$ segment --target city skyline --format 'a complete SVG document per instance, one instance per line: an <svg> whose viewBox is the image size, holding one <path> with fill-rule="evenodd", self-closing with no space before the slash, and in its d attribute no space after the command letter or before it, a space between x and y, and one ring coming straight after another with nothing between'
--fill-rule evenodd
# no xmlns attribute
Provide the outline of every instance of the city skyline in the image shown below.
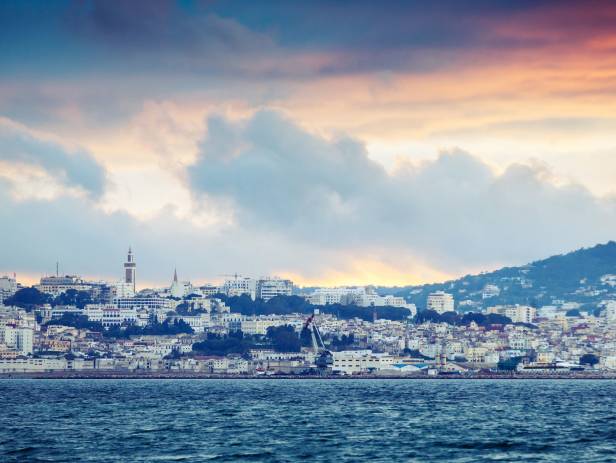
<svg viewBox="0 0 616 463"><path fill-rule="evenodd" d="M195 281L208 281L220 273L277 274L305 285L379 284L394 285L427 283L529 261L614 239L616 224L614 128L616 8L607 2L444 2L427 6L411 2L390 2L386 8L371 2L261 3L258 7L239 2L65 2L6 2L0 6L3 65L0 70L0 213L4 242L0 256L0 273L15 273L31 283L59 260L67 271L92 278L119 278L116 262L131 242L148 272L143 279L153 286L167 281L173 266Z"/></svg>

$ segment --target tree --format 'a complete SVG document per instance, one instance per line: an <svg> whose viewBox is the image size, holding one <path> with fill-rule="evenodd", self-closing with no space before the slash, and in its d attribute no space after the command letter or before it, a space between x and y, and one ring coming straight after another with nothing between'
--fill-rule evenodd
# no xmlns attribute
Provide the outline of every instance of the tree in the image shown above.
<svg viewBox="0 0 616 463"><path fill-rule="evenodd" d="M351 333L347 336L348 335L342 335L339 339L337 336L332 339L331 345L337 349L342 350L350 346L354 343L354 335L355 334Z"/></svg>
<svg viewBox="0 0 616 463"><path fill-rule="evenodd" d="M270 340L274 348L277 352L301 352L301 345L299 337L292 326L286 325L285 326L269 327L267 331L267 336Z"/></svg>
<svg viewBox="0 0 616 463"><path fill-rule="evenodd" d="M78 291L74 289L69 289L55 297L51 303L53 306L62 305L72 305L82 309L88 304L96 302L92 299L90 291Z"/></svg>
<svg viewBox="0 0 616 463"><path fill-rule="evenodd" d="M302 347L311 347L312 345L312 337L310 328L304 327L300 333L300 342Z"/></svg>
<svg viewBox="0 0 616 463"><path fill-rule="evenodd" d="M431 310L422 310L424 311L419 311L416 315L414 319L414 323L418 324L422 324L427 322L431 322L440 323L441 319L440 315L435 311Z"/></svg>
<svg viewBox="0 0 616 463"><path fill-rule="evenodd" d="M598 364L600 360L596 355L592 354L588 353L590 354L585 354L580 357L579 360L579 364L582 365L588 365L592 367L597 364Z"/></svg>
<svg viewBox="0 0 616 463"><path fill-rule="evenodd" d="M173 335L185 333L191 334L195 332L187 323L182 320L176 320L173 322L166 320L162 323L152 323L144 327L140 327L133 324L123 325L116 325L109 328L104 334L105 337L112 338L129 338L130 336L145 335Z"/></svg>
<svg viewBox="0 0 616 463"><path fill-rule="evenodd" d="M23 308L28 311L33 311L38 306L50 303L52 299L50 295L39 291L39 290L33 287L27 287L19 290L12 296L4 300L4 305L9 306L15 306Z"/></svg>
<svg viewBox="0 0 616 463"><path fill-rule="evenodd" d="M516 371L517 368L520 362L522 361L523 357L513 357L504 360L500 360L497 365L497 369L499 370L506 371Z"/></svg>
<svg viewBox="0 0 616 463"><path fill-rule="evenodd" d="M213 297L221 299L233 312L245 315L262 315L302 313L308 315L314 313L316 308L322 313L332 314L342 319L359 318L368 321L372 320L374 310L376 310L378 318L393 320L404 320L411 315L410 309L395 307L361 307L351 304L333 304L322 306L316 306L311 304L303 298L295 295L289 296L276 296L265 302L260 299L254 301L247 295L228 297L223 294L218 294Z"/></svg>
<svg viewBox="0 0 616 463"><path fill-rule="evenodd" d="M236 331L234 332L230 332L228 336L224 337L213 333L208 333L206 339L203 341L193 344L193 351L200 354L207 355L217 355L222 356L233 353L238 354L247 355L249 350L255 347L257 347L253 339L244 335L242 331Z"/></svg>
<svg viewBox="0 0 616 463"><path fill-rule="evenodd" d="M402 351L404 356L409 356L413 358L426 359L432 359L432 357L427 356L423 354L418 350L416 349L412 349L406 348Z"/></svg>
<svg viewBox="0 0 616 463"><path fill-rule="evenodd" d="M50 320L46 324L46 326L57 325L74 327L80 329L87 329L93 331L100 332L104 332L104 328L101 323L89 321L87 316L70 313L65 313L59 318Z"/></svg>

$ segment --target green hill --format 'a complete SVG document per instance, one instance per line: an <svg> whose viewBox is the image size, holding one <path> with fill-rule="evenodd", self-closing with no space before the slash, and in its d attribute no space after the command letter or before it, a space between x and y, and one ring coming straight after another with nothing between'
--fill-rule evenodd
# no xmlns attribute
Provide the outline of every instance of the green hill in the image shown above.
<svg viewBox="0 0 616 463"><path fill-rule="evenodd" d="M502 304L530 304L538 307L551 304L558 305L564 302L577 302L587 309L595 309L603 300L616 299L616 242L612 241L589 248L584 248L562 255L557 255L519 267L507 267L491 272L465 276L459 279L437 284L429 284L395 289L397 293L417 305L420 309L425 308L427 294L441 289L454 295L457 309L461 311L473 310L479 306L488 306ZM500 294L484 299L484 290L488 284L498 287ZM615 275L613 281L609 280L609 275Z"/></svg>

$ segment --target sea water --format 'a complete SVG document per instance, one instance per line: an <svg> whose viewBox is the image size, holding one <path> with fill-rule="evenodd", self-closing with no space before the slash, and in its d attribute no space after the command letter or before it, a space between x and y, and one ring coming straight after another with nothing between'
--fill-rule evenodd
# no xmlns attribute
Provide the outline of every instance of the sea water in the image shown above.
<svg viewBox="0 0 616 463"><path fill-rule="evenodd" d="M0 462L66 461L105 462L241 461L272 462L306 461L339 462L437 461L452 462L514 461L594 462L616 461L616 382L575 380L296 380L257 379L253 380L0 380Z"/></svg>

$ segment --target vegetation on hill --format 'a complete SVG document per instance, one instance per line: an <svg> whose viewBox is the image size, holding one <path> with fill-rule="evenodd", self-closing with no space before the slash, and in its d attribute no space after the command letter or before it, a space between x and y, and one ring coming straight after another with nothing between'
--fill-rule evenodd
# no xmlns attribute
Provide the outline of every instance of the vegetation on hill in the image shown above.
<svg viewBox="0 0 616 463"><path fill-rule="evenodd" d="M460 305L460 301L471 301L476 306L489 306L503 304L526 304L538 307L555 303L561 300L580 303L583 310L594 310L601 300L616 299L616 288L601 280L604 275L616 275L616 242L611 241L589 248L585 248L566 254L554 256L519 267L507 267L491 272L482 273L477 275L467 275L459 279L445 282L400 288L378 288L382 294L392 292L416 304L418 308L425 308L428 294L438 290L445 291L454 295L458 311L474 311L473 304ZM482 292L486 285L496 285L500 290L500 295L483 299Z"/></svg>
<svg viewBox="0 0 616 463"><path fill-rule="evenodd" d="M261 300L254 301L247 295L228 297L223 294L219 294L215 296L221 299L230 307L232 312L240 313L244 315L263 315L278 314L282 315L296 313L312 314L316 308L322 313L332 314L342 319L347 319L358 318L368 321L372 320L375 310L378 319L401 320L407 319L411 314L410 310L404 308L390 307L361 307L354 305L331 304L323 306L313 305L300 296L277 296L265 302Z"/></svg>
<svg viewBox="0 0 616 463"><path fill-rule="evenodd" d="M305 330L299 334L290 326L286 325L284 326L272 327L268 328L266 336L252 336L246 335L241 331L236 331L230 332L227 336L211 333L207 333L206 337L203 341L193 344L193 352L203 355L214 355L221 356L231 354L235 354L246 355L250 349L273 349L278 352L300 352L302 346L310 345L309 335ZM336 346L340 346L340 340L336 339Z"/></svg>
<svg viewBox="0 0 616 463"><path fill-rule="evenodd" d="M419 324L427 322L444 323L461 326L467 326L474 322L479 326L488 328L494 325L507 325L513 323L511 319L505 316L497 314L486 314L469 312L462 314L454 312L448 312L441 314L431 310L418 311L414 319L415 323Z"/></svg>
<svg viewBox="0 0 616 463"><path fill-rule="evenodd" d="M82 309L88 304L96 302L92 298L90 292L86 291L81 291L70 289L62 293L55 297L49 294L40 291L34 287L27 287L20 289L12 296L4 300L4 305L20 307L28 311L32 311L37 306L48 304L52 306L65 305L72 305Z"/></svg>

